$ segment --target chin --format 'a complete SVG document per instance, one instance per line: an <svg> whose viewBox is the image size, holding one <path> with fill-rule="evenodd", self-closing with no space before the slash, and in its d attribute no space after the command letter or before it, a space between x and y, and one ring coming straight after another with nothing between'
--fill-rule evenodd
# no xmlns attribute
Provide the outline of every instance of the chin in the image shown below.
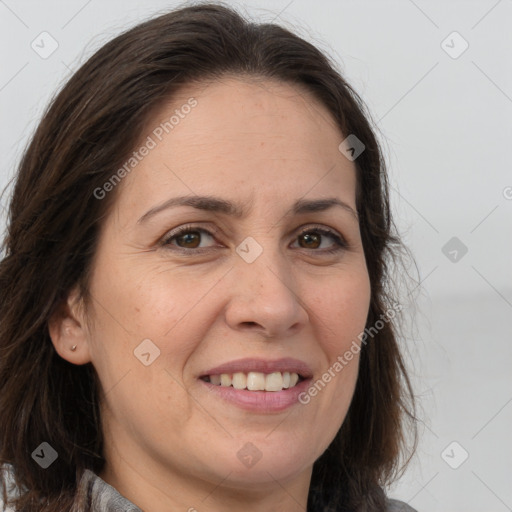
<svg viewBox="0 0 512 512"><path fill-rule="evenodd" d="M282 485L287 481L295 479L301 474L313 465L312 464L299 467L293 464L284 464L278 460L264 462L261 461L251 468L242 468L235 465L229 468L230 473L228 478L229 482L225 482L227 487L231 487L239 489L244 488L245 489L253 487L260 491L266 484L271 488L275 486L277 481ZM222 474L222 478L226 478L226 474Z"/></svg>
<svg viewBox="0 0 512 512"><path fill-rule="evenodd" d="M316 457L307 454L304 446L291 447L284 452L282 444L279 448L267 442L267 446L263 447L263 442L259 444L248 442L235 452L235 458L230 454L223 457L219 456L213 463L218 478L225 479L229 473L229 486L236 488L246 488L258 484L260 491L263 484L275 485L276 481L283 482L297 477L312 467ZM257 446L262 446L261 451Z"/></svg>

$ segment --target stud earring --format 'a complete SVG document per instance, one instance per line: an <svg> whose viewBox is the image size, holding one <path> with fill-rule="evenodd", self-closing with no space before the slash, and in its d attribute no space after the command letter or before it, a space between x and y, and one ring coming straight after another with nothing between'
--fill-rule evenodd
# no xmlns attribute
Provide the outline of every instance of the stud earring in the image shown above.
<svg viewBox="0 0 512 512"><path fill-rule="evenodd" d="M71 348L71 351L75 351L77 347L77 345L73 345Z"/></svg>

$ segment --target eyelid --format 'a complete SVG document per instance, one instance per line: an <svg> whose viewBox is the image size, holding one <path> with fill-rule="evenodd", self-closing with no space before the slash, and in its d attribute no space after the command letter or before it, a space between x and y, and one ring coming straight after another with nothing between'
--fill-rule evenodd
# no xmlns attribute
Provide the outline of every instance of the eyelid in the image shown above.
<svg viewBox="0 0 512 512"><path fill-rule="evenodd" d="M316 224L312 223L314 224L306 224L297 228L299 230L299 234L308 233L306 232L313 231L317 230L321 232L323 232L322 231L330 234L338 236L343 239L343 236L338 231L333 228L328 227L322 224Z"/></svg>

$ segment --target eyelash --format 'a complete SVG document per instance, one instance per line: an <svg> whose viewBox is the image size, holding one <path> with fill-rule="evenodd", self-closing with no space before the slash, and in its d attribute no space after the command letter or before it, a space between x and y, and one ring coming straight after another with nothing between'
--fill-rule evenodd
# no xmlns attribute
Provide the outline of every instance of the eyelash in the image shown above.
<svg viewBox="0 0 512 512"><path fill-rule="evenodd" d="M334 231L322 227L310 226L298 232L297 238L306 234L313 233L317 233L323 236L331 237L334 241L334 248L326 249L312 249L310 250L324 254L333 254L347 249L348 245L344 238L339 235ZM176 238L187 233L194 232L204 233L214 238L219 231L215 229L211 231L191 224L178 227L170 233L162 240L160 245L166 247L171 246L170 242ZM185 248L177 246L173 246L176 251L184 253L199 252L205 252L212 248ZM307 250L307 248L301 248Z"/></svg>

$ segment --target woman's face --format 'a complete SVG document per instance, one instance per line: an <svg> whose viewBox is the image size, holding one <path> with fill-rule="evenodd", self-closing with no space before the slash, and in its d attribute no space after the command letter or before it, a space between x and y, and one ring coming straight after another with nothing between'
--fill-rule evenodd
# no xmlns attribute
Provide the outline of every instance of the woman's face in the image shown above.
<svg viewBox="0 0 512 512"><path fill-rule="evenodd" d="M337 148L344 138L326 109L310 96L293 86L269 81L251 82L231 78L205 86L190 88L159 111L148 125L129 172L120 183L115 206L103 225L90 285L92 301L84 327L84 344L78 348L96 368L104 394L102 418L106 441L107 473L113 481L125 469L152 478L152 484L162 489L170 482L199 481L241 488L256 488L309 480L312 464L329 445L345 418L354 391L358 370L357 350L350 362L334 372L332 365L350 349L365 325L370 301L370 288L355 205L356 167ZM307 390L331 368L331 377L310 394ZM295 381L285 373L300 374L298 385L283 389Z"/></svg>

